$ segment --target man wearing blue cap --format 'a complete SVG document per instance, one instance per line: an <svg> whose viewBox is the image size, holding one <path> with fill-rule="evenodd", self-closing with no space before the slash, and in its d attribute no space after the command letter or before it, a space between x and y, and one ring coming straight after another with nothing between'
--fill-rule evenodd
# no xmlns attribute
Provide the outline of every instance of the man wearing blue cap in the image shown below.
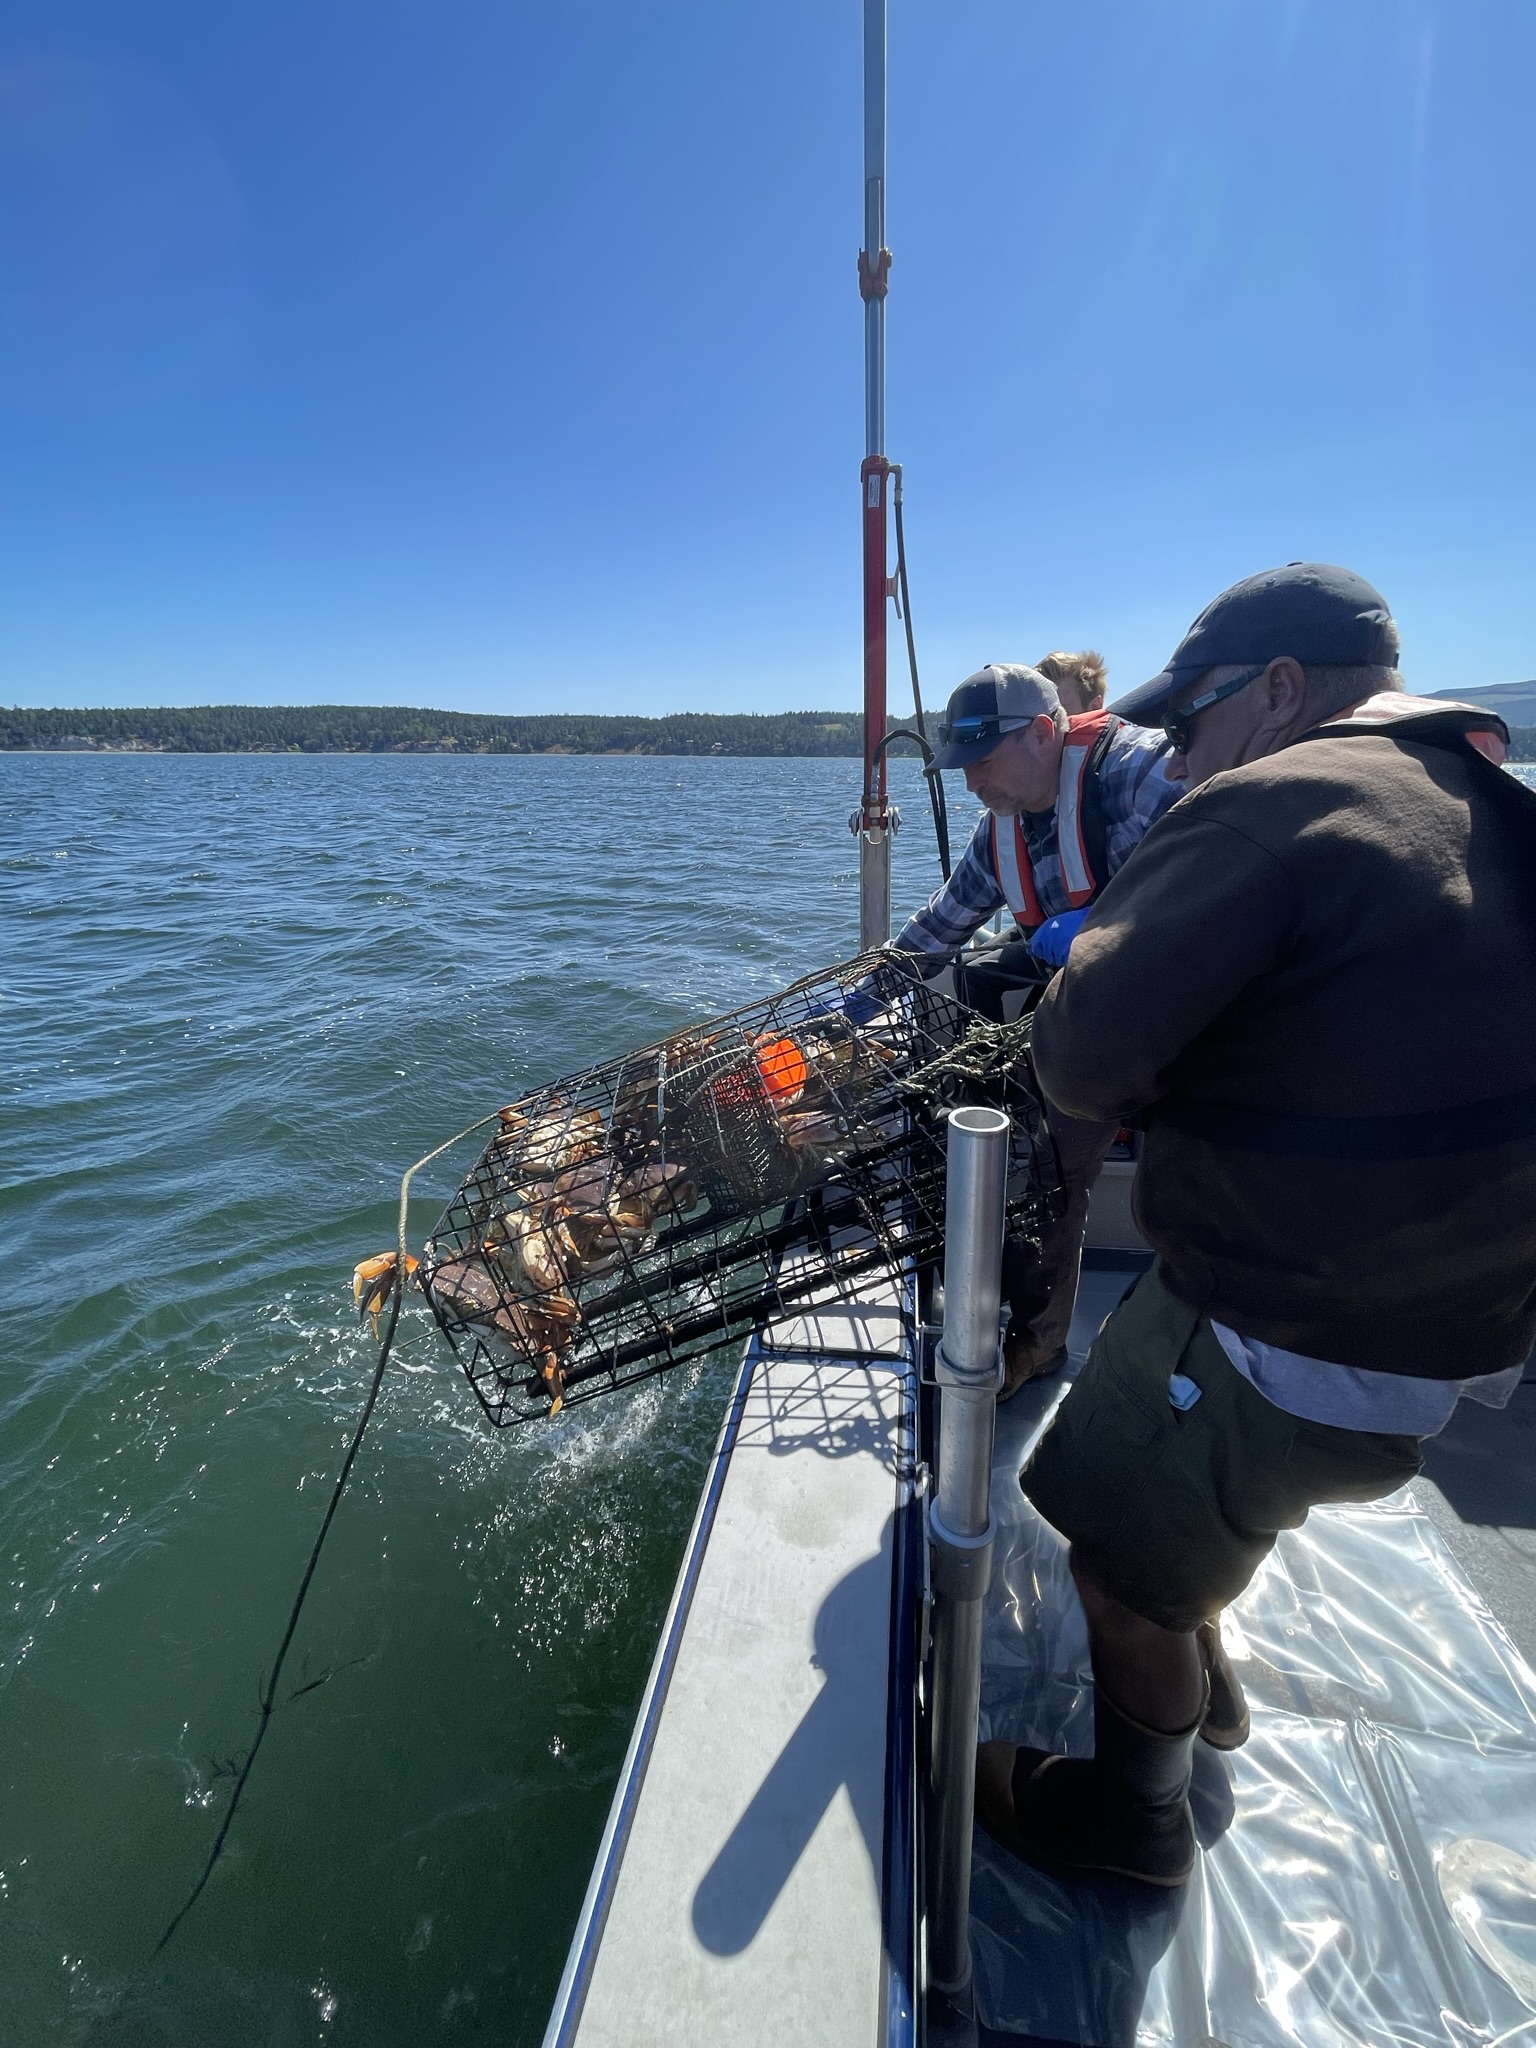
<svg viewBox="0 0 1536 2048"><path fill-rule="evenodd" d="M1178 1885L1195 1861L1188 1795L1196 1736L1228 1749L1245 1739L1248 1715L1214 1620L1243 1590L1283 1529L1300 1526L1312 1505L1382 1498L1419 1470L1421 1446L1466 1398L1501 1407L1514 1391L1536 1327L1536 796L1498 769L1509 734L1488 711L1405 695L1397 672L1398 632L1378 591L1345 569L1294 563L1234 585L1200 614L1164 672L1123 701L1125 714L1162 720L1186 794L1104 892L1036 1013L1034 1052L1045 1091L1077 1117L1136 1117L1146 1130L1133 1207L1157 1261L1107 1322L1021 1484L1066 1539L1088 1622L1095 1682L1095 1754L1076 1760L992 1741L977 1756L977 1816L1000 1841L1034 1862Z"/></svg>
<svg viewBox="0 0 1536 2048"><path fill-rule="evenodd" d="M1022 935L965 976L966 993L977 1009L1001 1019L1002 990L1023 981L1041 985L1062 963L1090 905L1151 825L1181 794L1164 776L1169 744L1161 729L1147 730L1101 709L1069 718L1054 683L1032 666L993 663L970 676L952 693L929 774L958 769L987 810L950 879L893 941L902 950L940 957L956 952L997 909L1008 906ZM1064 1215L1048 1228L1037 1259L1022 1242L1010 1242L1005 1259L1005 1287L1013 1311L1004 1347L1004 1399L1029 1380L1064 1365L1091 1188L1120 1127L1119 1118L1082 1120L1057 1111L1051 1117L1066 1193Z"/></svg>

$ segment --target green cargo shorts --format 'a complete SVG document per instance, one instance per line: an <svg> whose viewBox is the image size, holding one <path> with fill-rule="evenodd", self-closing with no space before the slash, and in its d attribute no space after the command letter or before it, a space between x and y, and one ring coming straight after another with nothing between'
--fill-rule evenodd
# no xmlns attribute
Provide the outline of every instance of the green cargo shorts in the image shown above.
<svg viewBox="0 0 1536 2048"><path fill-rule="evenodd" d="M1299 1527L1314 1504L1370 1501L1392 1493L1421 1469L1419 1438L1349 1431L1291 1416L1264 1398L1229 1362L1204 1315L1171 1295L1155 1265L1104 1324L1084 1368L1020 1479L1023 1490L1041 1514L1069 1541L1088 1576L1132 1611L1166 1629L1187 1633L1234 1600L1246 1587L1282 1529ZM1169 1378L1176 1372L1197 1383L1202 1396L1183 1412L1169 1402Z"/></svg>

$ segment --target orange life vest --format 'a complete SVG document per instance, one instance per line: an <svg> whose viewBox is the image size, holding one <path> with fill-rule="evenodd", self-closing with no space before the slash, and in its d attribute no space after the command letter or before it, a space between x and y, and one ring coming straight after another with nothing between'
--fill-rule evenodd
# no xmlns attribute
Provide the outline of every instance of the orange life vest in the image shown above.
<svg viewBox="0 0 1536 2048"><path fill-rule="evenodd" d="M1063 879L1072 909L1090 903L1105 883L1104 835L1097 772L1113 735L1123 721L1105 710L1070 717L1063 745L1055 814L1058 850ZM1035 890L1027 838L1021 816L993 815L993 857L998 883L1017 922L1028 932L1046 921Z"/></svg>

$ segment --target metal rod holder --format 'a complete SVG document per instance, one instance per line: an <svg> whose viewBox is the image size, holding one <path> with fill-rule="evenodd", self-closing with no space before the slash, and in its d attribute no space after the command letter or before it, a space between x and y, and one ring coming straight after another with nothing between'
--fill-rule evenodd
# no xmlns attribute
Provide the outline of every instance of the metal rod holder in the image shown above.
<svg viewBox="0 0 1536 2048"><path fill-rule="evenodd" d="M860 893L860 950L869 951L885 945L890 937L890 926L892 833L887 826L858 832L858 845Z"/></svg>
<svg viewBox="0 0 1536 2048"><path fill-rule="evenodd" d="M934 1597L930 1761L931 1817L928 1845L928 1969L931 1988L953 1996L967 1986L971 1969L968 1935L975 1763L979 1710L983 1611L994 1549L989 1504L996 1398L1000 1380L1001 1264L1010 1119L997 1109L975 1107L952 1110L948 1116L944 1325L935 1363L940 1399L937 1484L927 1518Z"/></svg>

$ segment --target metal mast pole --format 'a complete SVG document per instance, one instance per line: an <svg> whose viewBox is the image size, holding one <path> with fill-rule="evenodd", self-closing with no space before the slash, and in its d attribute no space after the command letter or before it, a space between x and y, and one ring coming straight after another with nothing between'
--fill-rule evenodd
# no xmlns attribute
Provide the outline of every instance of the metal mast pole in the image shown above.
<svg viewBox="0 0 1536 2048"><path fill-rule="evenodd" d="M860 289L865 308L866 455L862 466L864 642L864 778L860 808L851 821L859 841L860 949L882 945L890 936L891 838L898 821L888 802L886 760L879 750L887 725L887 608L890 596L887 563L887 501L891 467L884 453L884 306L891 257L885 246L886 105L886 0L864 0L864 242L859 259Z"/></svg>

